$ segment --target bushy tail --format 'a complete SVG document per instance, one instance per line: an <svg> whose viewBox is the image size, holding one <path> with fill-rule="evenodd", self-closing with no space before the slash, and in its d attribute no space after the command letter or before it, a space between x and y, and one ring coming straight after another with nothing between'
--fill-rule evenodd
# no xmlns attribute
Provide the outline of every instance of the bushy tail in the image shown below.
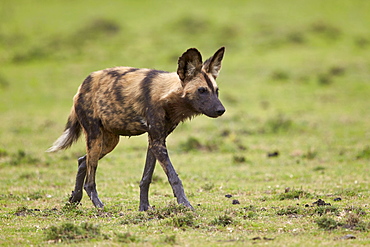
<svg viewBox="0 0 370 247"><path fill-rule="evenodd" d="M73 143L77 141L80 136L81 132L81 126L77 118L74 108L73 107L69 116L68 121L66 125L64 133L54 142L52 147L45 151L48 152L55 152L60 150L69 148Z"/></svg>

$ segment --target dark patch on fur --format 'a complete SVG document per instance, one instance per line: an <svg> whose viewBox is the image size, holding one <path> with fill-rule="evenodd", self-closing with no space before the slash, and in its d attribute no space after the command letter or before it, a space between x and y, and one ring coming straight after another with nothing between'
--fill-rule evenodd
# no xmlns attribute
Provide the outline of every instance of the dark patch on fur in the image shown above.
<svg viewBox="0 0 370 247"><path fill-rule="evenodd" d="M140 69L136 68L132 68L127 71L121 74L121 77L125 76L126 74L134 72Z"/></svg>
<svg viewBox="0 0 370 247"><path fill-rule="evenodd" d="M84 95L80 94L75 105L75 111L80 123L83 127L89 134L89 138L94 139L96 139L100 134L100 128L102 125L100 120L94 117L94 112L91 107L87 104L85 104L85 100ZM91 99L87 101L91 103Z"/></svg>
<svg viewBox="0 0 370 247"><path fill-rule="evenodd" d="M89 92L91 89L91 83L93 79L93 78L90 74L84 81L81 86L81 91L84 92Z"/></svg>
<svg viewBox="0 0 370 247"><path fill-rule="evenodd" d="M75 109L77 116L81 117L88 116L92 116L93 114L93 110L89 106L85 104L85 99L82 94L79 94L77 101L77 103L75 105ZM91 100L88 100L89 104L90 104Z"/></svg>
<svg viewBox="0 0 370 247"><path fill-rule="evenodd" d="M122 93L122 90L123 86L118 83L115 83L114 90L115 100L120 103L124 102L124 97Z"/></svg>
<svg viewBox="0 0 370 247"><path fill-rule="evenodd" d="M202 73L206 81L208 86L214 94L215 90L212 82L206 73L202 71Z"/></svg>
<svg viewBox="0 0 370 247"><path fill-rule="evenodd" d="M139 102L143 103L145 107L148 107L151 103L151 85L153 81L158 74L165 73L169 73L169 72L157 70L149 70L146 75L143 79L140 84L140 90L142 91L141 95L140 93Z"/></svg>
<svg viewBox="0 0 370 247"><path fill-rule="evenodd" d="M83 84L90 84L92 80L93 79L91 75L87 76L88 77L84 80Z"/></svg>
<svg viewBox="0 0 370 247"><path fill-rule="evenodd" d="M101 134L101 129L102 125L101 120L90 116L89 115L86 119L86 120L83 125L83 126L85 129L89 134L87 143L88 149L91 149L91 145L93 144L93 140L97 140Z"/></svg>
<svg viewBox="0 0 370 247"><path fill-rule="evenodd" d="M113 77L117 77L121 75L120 74L117 70L112 70L108 72L107 71L107 75L109 75Z"/></svg>
<svg viewBox="0 0 370 247"><path fill-rule="evenodd" d="M116 101L121 102L122 102L124 101L124 97L122 93L122 90L123 86L121 82L121 78L128 74L134 72L140 69L136 68L132 68L128 70L120 74L121 73L116 72L116 73L112 73L112 77L114 75L116 78L113 88L115 96Z"/></svg>

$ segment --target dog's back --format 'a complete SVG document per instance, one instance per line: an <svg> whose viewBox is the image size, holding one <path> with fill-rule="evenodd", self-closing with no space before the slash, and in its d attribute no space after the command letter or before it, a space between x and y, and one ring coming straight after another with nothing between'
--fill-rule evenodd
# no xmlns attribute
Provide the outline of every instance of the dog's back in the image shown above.
<svg viewBox="0 0 370 247"><path fill-rule="evenodd" d="M157 105L161 104L160 98L167 94L173 88L180 88L181 84L176 73L171 73L162 71L147 69L140 69L128 67L116 67L91 73L85 80L80 87L74 99L74 105L77 115L84 116L79 120L82 122L86 119L99 119L103 127L107 130L116 134L127 136L139 135L147 132L148 128L146 118L146 109L148 104L152 104Z"/></svg>

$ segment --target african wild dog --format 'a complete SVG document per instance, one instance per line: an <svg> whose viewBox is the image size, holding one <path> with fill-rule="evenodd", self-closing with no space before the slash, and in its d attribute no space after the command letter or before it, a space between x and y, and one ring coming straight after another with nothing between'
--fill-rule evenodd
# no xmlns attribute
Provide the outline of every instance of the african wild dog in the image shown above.
<svg viewBox="0 0 370 247"><path fill-rule="evenodd" d="M82 129L85 134L87 154L78 159L78 170L75 187L69 200L72 203L80 203L83 193L83 186L96 208L102 208L104 204L100 201L96 188L95 177L98 161L115 148L119 141L119 136L135 136L148 132L148 146L145 166L140 186L140 211L148 210L149 206L148 193L156 161L158 161L164 170L178 202L192 209L192 207L185 195L182 183L170 161L165 142L167 137L176 127L181 122L200 114L204 114L213 118L221 116L226 110L218 98L218 88L215 80L220 70L225 48L223 46L211 57L203 63L200 52L196 48L189 49L179 58L177 72L172 73L150 69L141 69L129 67L116 67L91 73L83 82L74 98L74 103L63 134L47 151L52 152L69 148L80 136Z"/></svg>

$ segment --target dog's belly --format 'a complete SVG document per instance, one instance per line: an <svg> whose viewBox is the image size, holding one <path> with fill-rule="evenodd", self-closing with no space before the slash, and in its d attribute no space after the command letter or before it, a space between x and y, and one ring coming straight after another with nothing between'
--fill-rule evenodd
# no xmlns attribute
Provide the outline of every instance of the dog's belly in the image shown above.
<svg viewBox="0 0 370 247"><path fill-rule="evenodd" d="M139 116L131 116L124 114L118 114L114 116L108 116L102 117L102 122L104 129L105 129L115 134L125 136L133 136L140 135L148 131L148 128L147 123L143 117Z"/></svg>

